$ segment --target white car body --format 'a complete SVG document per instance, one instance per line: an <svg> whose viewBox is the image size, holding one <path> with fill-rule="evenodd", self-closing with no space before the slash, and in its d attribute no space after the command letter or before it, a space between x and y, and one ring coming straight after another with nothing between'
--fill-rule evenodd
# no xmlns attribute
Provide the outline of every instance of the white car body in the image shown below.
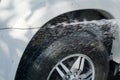
<svg viewBox="0 0 120 80"><path fill-rule="evenodd" d="M35 34L35 33L40 29L36 27L41 27L46 23L55 17L64 13L77 10L91 9L95 9L104 11L107 12L102 14L106 14L107 13L113 16L113 18L120 18L120 1L118 0L2 0L0 4L0 80L14 80L19 63L24 52L29 42ZM120 63L120 40L120 35L118 35L118 39L113 42L112 54L116 54L112 56L114 61L118 63ZM11 29L1 30L4 28L13 28L12 29ZM30 29L28 28L36 28L34 29L28 30ZM20 30L20 29L24 29L25 30ZM13 29L14 28L16 28L18 29Z"/></svg>

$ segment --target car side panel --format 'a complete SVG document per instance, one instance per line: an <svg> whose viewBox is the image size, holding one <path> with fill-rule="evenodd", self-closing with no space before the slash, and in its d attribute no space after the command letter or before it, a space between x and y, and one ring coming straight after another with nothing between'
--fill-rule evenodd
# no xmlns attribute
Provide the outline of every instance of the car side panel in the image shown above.
<svg viewBox="0 0 120 80"><path fill-rule="evenodd" d="M3 0L5 1L1 2L0 9L0 80L14 80L16 72L18 65L26 47L31 39L39 29L40 28L37 28L42 26L50 20L57 16L70 11L88 9L97 9L106 11L116 18L120 18L120 13L119 15L120 8L119 4L120 2L119 0L115 1L116 0L23 0L25 1L19 0L14 0L14 2L11 0ZM5 28L10 28L6 30L4 30L2 29ZM115 59L118 63L120 60L116 59L118 60ZM30 28L34 28L35 29L30 29ZM118 48L117 49L119 52Z"/></svg>

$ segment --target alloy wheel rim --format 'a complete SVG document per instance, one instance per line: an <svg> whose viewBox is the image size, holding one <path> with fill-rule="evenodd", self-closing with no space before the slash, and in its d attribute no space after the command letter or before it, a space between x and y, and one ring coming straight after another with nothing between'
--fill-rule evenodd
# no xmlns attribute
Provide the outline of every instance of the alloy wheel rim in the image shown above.
<svg viewBox="0 0 120 80"><path fill-rule="evenodd" d="M64 58L54 66L52 70L50 72L47 78L47 80L54 80L52 79L57 80L94 80L95 76L95 70L94 65L91 59L87 56L83 54L75 54L68 56Z"/></svg>

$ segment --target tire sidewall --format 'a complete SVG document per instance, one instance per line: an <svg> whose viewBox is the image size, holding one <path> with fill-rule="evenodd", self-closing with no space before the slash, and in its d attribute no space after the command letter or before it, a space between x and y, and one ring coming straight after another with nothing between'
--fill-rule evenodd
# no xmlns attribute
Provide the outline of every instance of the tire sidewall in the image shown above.
<svg viewBox="0 0 120 80"><path fill-rule="evenodd" d="M56 41L45 50L44 50L42 54L37 58L32 67L32 73L36 73L37 71L37 74L36 79L33 80L38 80L38 79L42 80L46 80L50 72L54 66L64 58L71 55L76 54L83 54L88 56L93 62L95 69L95 80L106 80L107 78L109 68L108 63L108 59L107 59L108 57L107 52L105 48L101 42L95 38L92 37L88 39L87 37L79 36L75 37L77 36L70 36L62 38L60 40ZM39 68L36 68L35 65L39 66Z"/></svg>

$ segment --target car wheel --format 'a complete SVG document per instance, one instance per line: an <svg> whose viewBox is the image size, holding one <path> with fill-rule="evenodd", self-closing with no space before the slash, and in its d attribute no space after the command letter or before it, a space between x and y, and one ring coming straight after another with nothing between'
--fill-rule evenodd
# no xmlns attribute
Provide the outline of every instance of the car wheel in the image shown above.
<svg viewBox="0 0 120 80"><path fill-rule="evenodd" d="M109 67L108 58L108 54L104 46L100 40L99 40L92 34L88 31L83 30L83 31L76 32L61 38L54 42L40 54L29 69L29 74L28 72L25 80L107 80L108 73Z"/></svg>

